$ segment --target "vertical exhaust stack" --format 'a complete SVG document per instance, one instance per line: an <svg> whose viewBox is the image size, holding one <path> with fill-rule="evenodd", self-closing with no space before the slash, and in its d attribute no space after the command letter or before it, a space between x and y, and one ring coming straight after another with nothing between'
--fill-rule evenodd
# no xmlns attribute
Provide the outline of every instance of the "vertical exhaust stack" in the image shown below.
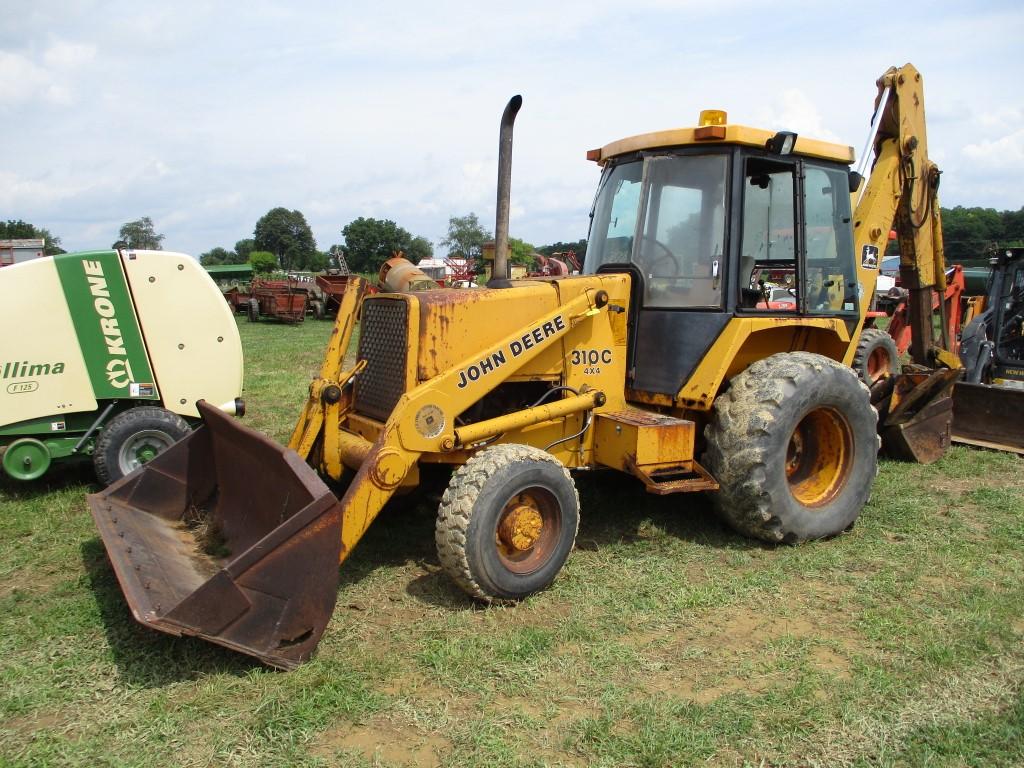
<svg viewBox="0 0 1024 768"><path fill-rule="evenodd" d="M522 105L522 96L516 95L510 99L503 112L500 127L495 239L495 255L491 281L504 280L508 278L508 244L513 128L516 116Z"/></svg>

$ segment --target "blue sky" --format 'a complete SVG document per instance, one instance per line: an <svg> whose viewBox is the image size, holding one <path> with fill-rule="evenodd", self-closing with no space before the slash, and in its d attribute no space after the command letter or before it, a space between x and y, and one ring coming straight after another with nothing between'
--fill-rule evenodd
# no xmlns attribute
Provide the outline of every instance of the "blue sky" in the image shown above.
<svg viewBox="0 0 1024 768"><path fill-rule="evenodd" d="M1024 3L859 3L630 0L577 2L283 3L15 2L0 0L0 219L20 218L52 230L70 251L110 246L123 222L150 215L168 248L195 254L251 236L256 220L273 206L303 211L322 249L342 241L341 228L359 215L390 219L435 243L445 235L449 216L475 212L493 227L498 119L508 97L519 92L525 100L516 125L511 233L536 245L585 237L597 168L584 160L585 151L627 135L692 124L703 107L728 109L731 121L863 146L878 76L889 66L913 62L925 77L931 156L943 168L942 204L1016 209L1024 205L1024 81Z"/></svg>

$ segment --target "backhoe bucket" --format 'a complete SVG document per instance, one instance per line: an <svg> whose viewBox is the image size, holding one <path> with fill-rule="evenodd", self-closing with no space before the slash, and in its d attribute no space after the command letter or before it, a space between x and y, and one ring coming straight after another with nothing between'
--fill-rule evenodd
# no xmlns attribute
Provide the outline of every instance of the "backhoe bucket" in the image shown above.
<svg viewBox="0 0 1024 768"><path fill-rule="evenodd" d="M953 440L960 443L1024 454L1024 390L1006 387L958 382L953 391Z"/></svg>
<svg viewBox="0 0 1024 768"><path fill-rule="evenodd" d="M336 598L341 537L340 505L315 472L294 453L201 401L199 408L204 425L140 468L102 492L88 496L89 505L124 594L137 621L172 635L197 636L256 657L271 666L292 669L311 656L332 614Z"/></svg>
<svg viewBox="0 0 1024 768"><path fill-rule="evenodd" d="M953 415L952 389L961 372L957 370L942 369L937 371L908 373L882 380L872 387L872 401L879 410L879 427L883 451L891 457L924 464L932 463L942 457L950 446Z"/></svg>

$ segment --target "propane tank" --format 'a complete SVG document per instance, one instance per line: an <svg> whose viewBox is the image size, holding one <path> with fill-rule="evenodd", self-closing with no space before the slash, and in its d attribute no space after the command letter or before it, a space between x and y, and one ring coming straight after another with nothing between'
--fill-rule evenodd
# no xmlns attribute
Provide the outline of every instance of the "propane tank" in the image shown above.
<svg viewBox="0 0 1024 768"><path fill-rule="evenodd" d="M436 289L440 286L416 266L399 254L388 260L381 266L378 276L378 287L381 292L411 292Z"/></svg>

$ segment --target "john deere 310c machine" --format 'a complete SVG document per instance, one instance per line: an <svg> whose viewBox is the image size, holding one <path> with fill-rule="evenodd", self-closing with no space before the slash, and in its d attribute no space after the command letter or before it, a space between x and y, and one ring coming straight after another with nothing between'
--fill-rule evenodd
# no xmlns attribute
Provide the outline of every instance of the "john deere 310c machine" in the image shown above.
<svg viewBox="0 0 1024 768"><path fill-rule="evenodd" d="M710 493L725 521L744 534L773 542L796 542L840 534L854 523L872 489L879 443L869 391L850 368L890 227L898 215L916 216L907 236L918 247L904 284L925 291L938 280L930 241L934 183L925 150L920 76L909 66L885 73L871 150L875 163L868 179L852 171L851 147L731 124L723 112L703 112L699 126L635 136L587 154L602 167L583 275L518 281L494 280L487 289L385 293L361 297L355 280L344 298L326 357L286 450L201 403L205 426L89 502L133 615L146 625L174 634L198 635L288 669L311 655L333 611L338 568L394 493L416 491L423 474L440 466L452 471L437 514L436 543L441 564L462 589L482 601L519 600L550 585L573 548L580 512L573 471L601 468L623 472L640 489L657 494ZM504 274L512 123L522 100L510 101L502 120L495 275ZM360 333L356 362L343 362L359 309ZM316 472L348 486L338 502ZM794 299L785 310L770 295L781 287Z"/></svg>

